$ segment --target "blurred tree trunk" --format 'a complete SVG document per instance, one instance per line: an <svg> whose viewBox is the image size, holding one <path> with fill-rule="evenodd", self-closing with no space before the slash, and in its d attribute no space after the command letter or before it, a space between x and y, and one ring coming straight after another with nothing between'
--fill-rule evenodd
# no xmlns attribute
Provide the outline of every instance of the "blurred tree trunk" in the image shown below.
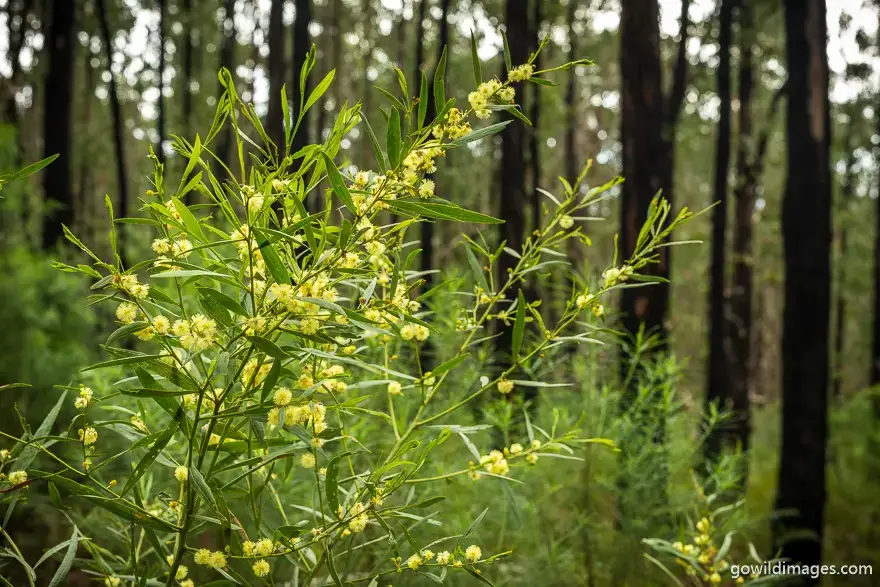
<svg viewBox="0 0 880 587"><path fill-rule="evenodd" d="M507 246L518 251L523 247L528 203L525 160L526 132L524 125L515 122L506 127L501 135L500 196L497 216L505 222L499 225L499 241L505 241ZM529 23L528 0L506 0L504 21L510 49L511 63L516 66L527 62L529 57ZM512 343L512 330L499 321L497 325L499 336L495 338L497 354L502 357L509 355ZM516 260L512 255L502 254L497 263L497 284L507 283L510 272L514 269ZM508 292L508 297L511 301L517 297L517 287ZM526 388L526 400L534 396L534 388ZM508 76L502 63L501 80Z"/></svg>
<svg viewBox="0 0 880 587"><path fill-rule="evenodd" d="M661 189L663 198L673 203L673 190L675 137L686 84L686 47L690 0L683 0L680 23L680 37L669 97L665 97L663 91L659 35L659 9L657 0L623 0L620 32L622 93L621 130L623 149L623 176L627 179L623 185L620 240L623 258L628 258L634 251L639 232L646 219L652 199ZM666 320L669 298L668 283L658 283L649 287L624 289L621 298L622 325L625 331L635 335L643 325L646 332L658 335L659 347L665 348L667 335ZM669 277L669 247L658 250L658 263L647 266L643 273L665 279ZM625 372L629 371L631 358L624 357L621 368Z"/></svg>
<svg viewBox="0 0 880 587"><path fill-rule="evenodd" d="M362 75L361 74L363 85L361 91L363 112L368 116L372 109L373 81L369 80L368 72L373 62L374 42L372 38L374 13L370 0L362 0L361 7L361 17L364 30L364 41L368 44L363 58ZM363 136L361 143L360 163L365 168L370 168L373 157L371 145L367 137Z"/></svg>
<svg viewBox="0 0 880 587"><path fill-rule="evenodd" d="M196 20L193 13L193 0L184 0L182 5L184 28L183 64L182 99L183 125L186 141L194 141L193 131L194 127L192 100L192 89L194 65L194 46L193 31ZM184 195L185 203L189 205L193 204L196 191L194 190Z"/></svg>
<svg viewBox="0 0 880 587"><path fill-rule="evenodd" d="M269 100L266 126L268 135L277 147L279 161L285 157L285 139L281 92L284 84L286 64L284 51L285 45L284 41L283 12L284 4L283 0L272 0L270 8L268 40L268 62Z"/></svg>
<svg viewBox="0 0 880 587"><path fill-rule="evenodd" d="M421 271L430 271L434 269L434 222L421 222ZM444 49L448 44L449 38L448 15L450 0L441 0L441 14L439 18L439 37L437 49L437 59L438 63ZM433 75L429 76L428 105L425 119L427 124L435 118L438 108L444 107L435 103L433 96ZM429 289L435 281L430 273L422 277L426 280L425 289ZM420 88L421 78L417 77L411 82L415 88ZM436 180L436 175L430 178Z"/></svg>
<svg viewBox="0 0 880 587"><path fill-rule="evenodd" d="M717 403L723 408L728 400L727 387L728 358L725 351L725 315L726 311L725 282L726 269L728 186L731 146L731 72L730 61L732 38L734 0L720 0L719 33L719 60L716 72L716 84L719 101L719 121L716 138L714 193L714 206L712 218L711 280L709 299L709 358L706 403ZM720 448L720 435L716 433L709 437L707 452L710 457L716 456ZM746 53L741 61L750 62L750 48L742 47ZM742 10L751 10L746 6Z"/></svg>
<svg viewBox="0 0 880 587"><path fill-rule="evenodd" d="M541 212L539 188L541 171L539 126L540 112L540 86L533 84L529 85L530 100L530 108L529 115L532 125L529 129L529 166L531 177L530 189L531 195L531 213L533 230L538 230L541 224ZM533 10L531 26L531 46L533 51L537 50L540 42L539 36L542 23L542 2L538 0L533 0L532 6ZM541 69L541 56L539 55L533 63L536 71ZM537 288L538 282L537 272L534 280Z"/></svg>
<svg viewBox="0 0 880 587"><path fill-rule="evenodd" d="M776 503L777 511L796 511L795 516L777 521L774 527L774 540L783 557L807 565L819 564L821 557L824 506L826 495L825 475L827 428L827 402L829 371L830 258L831 243L831 204L829 170L830 133L826 19L825 0L785 0L786 55L788 73L787 143L788 163L782 214L785 277L782 346L782 443ZM818 579L806 579L808 584L818 584ZM787 536L789 530L797 531L797 535Z"/></svg>
<svg viewBox="0 0 880 587"><path fill-rule="evenodd" d="M53 164L50 172L42 174L46 208L43 224L42 246L50 249L63 235L62 224L70 226L74 218L72 179L72 100L75 46L74 3L69 0L52 0L50 6L50 20L46 41L48 62L44 82L45 97L43 111L43 157L59 154L59 158Z"/></svg>
<svg viewBox="0 0 880 587"><path fill-rule="evenodd" d="M570 119L565 134L565 176L570 183L577 177L579 164L576 146L576 134L578 115L577 102L577 77L576 68L569 68L565 97L565 111ZM567 15L567 24L569 48L566 61L571 62L577 59L576 39L574 27L578 2L574 0L569 0Z"/></svg>
<svg viewBox="0 0 880 587"><path fill-rule="evenodd" d="M128 217L128 196L124 144L124 123L122 116L116 79L113 69L113 48L106 10L105 0L97 0L97 8L99 24L105 52L109 82L109 87L108 91L113 125L113 140L118 196L118 217ZM124 226L120 226L123 230L123 236L119 243L119 254L125 264L125 247Z"/></svg>
<svg viewBox="0 0 880 587"><path fill-rule="evenodd" d="M158 83L159 96L158 97L158 111L157 124L158 142L155 150L158 159L160 163L164 164L165 160L164 145L166 134L166 115L164 95L165 91L166 37L166 0L158 0L159 12L159 46Z"/></svg>
<svg viewBox="0 0 880 587"><path fill-rule="evenodd" d="M231 77L235 78L234 64L236 39L236 33L234 17L235 5L235 0L224 0L224 16L221 25L220 67L229 70ZM227 124L219 135L219 142L216 154L220 161L232 170L233 148L235 141L231 129ZM217 100L219 100L225 90L221 82L218 88ZM218 177L223 177L219 167L215 173Z"/></svg>
<svg viewBox="0 0 880 587"><path fill-rule="evenodd" d="M870 381L872 386L880 385L880 197L878 197L875 209L874 258L873 290L874 290L872 337L872 359L870 371ZM875 163L877 169L878 189L880 189L880 147L874 149ZM880 421L880 398L875 396L874 408L875 416ZM878 102L875 106L875 112L880 112L880 90L877 94ZM880 51L880 22L878 22L877 44ZM877 117L877 133L880 134L880 117Z"/></svg>
<svg viewBox="0 0 880 587"><path fill-rule="evenodd" d="M752 101L754 62L756 57L754 16L751 4L745 3L739 7L739 82L738 139L734 201L734 229L732 249L733 269L726 334L729 341L729 355L726 399L736 414L733 426L726 437L746 451L749 445L750 423L750 392L754 361L752 352L753 334L754 207L770 128L773 119L772 112L766 129L754 151Z"/></svg>
<svg viewBox="0 0 880 587"><path fill-rule="evenodd" d="M291 108L292 116L297 117L309 94L310 82L307 78L301 97L300 88L301 71L306 63L312 44L310 36L309 27L312 17L312 11L311 0L295 0L295 20L292 28L293 34L292 46L293 50L292 59L292 77L293 81ZM310 117L308 113L303 116L299 127L292 140L291 154L295 154L310 143ZM313 197L310 202L308 198L303 202L308 212L315 212L321 208L321 204ZM297 168L301 159L294 162L294 167Z"/></svg>
<svg viewBox="0 0 880 587"><path fill-rule="evenodd" d="M838 225L836 233L837 246L835 302L834 366L832 394L835 398L842 397L845 359L846 300L846 271L845 261L847 257L848 244L847 223L847 210L854 196L855 176L853 170L856 163L855 145L853 139L856 113L850 109L844 147L847 155L846 164L836 215Z"/></svg>

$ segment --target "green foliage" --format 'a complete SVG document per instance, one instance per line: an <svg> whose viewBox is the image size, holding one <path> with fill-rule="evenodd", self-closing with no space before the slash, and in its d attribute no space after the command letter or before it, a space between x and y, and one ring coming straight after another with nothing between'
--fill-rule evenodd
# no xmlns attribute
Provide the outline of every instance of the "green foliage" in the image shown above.
<svg viewBox="0 0 880 587"><path fill-rule="evenodd" d="M447 151L500 132L507 122L471 129L469 117L488 118L491 105L512 105L515 91L510 81L489 80L468 95L472 109L457 110L450 100L435 120L419 125L418 105L407 95L407 82L400 74L401 97L389 92L385 154L377 144L379 169L350 176L334 162L342 138L362 119L358 105L341 108L327 140L291 153L289 147L272 145L252 107L240 99L227 70L220 73L225 90L206 140L176 138L172 148L189 162L175 189L155 157L154 187L145 196L139 219L116 219L108 197L113 258L106 262L67 228L66 237L92 259L89 265L55 264L60 270L92 277L95 303L114 304L119 328L102 348L109 358L82 371L121 370L122 377L96 391L86 385L74 386L76 415L65 433L49 435L54 418L3 456L8 512L27 486L47 484L55 507L92 506L66 544L81 543L90 555L74 565L115 585L125 582L187 586L196 574L249 585L296 577L300 584L374 584L389 573L442 581L457 575L490 584L491 565L512 553L477 546L470 537L493 506L492 502L465 527L439 528L445 512L437 485L468 479L481 484L518 483L514 473L549 457L573 457L583 444L612 442L583 437L577 423L554 410L548 427L525 417L525 435L517 442L480 450L470 437L485 427L468 425L461 409L481 397L567 386L537 377L545 356L573 343L595 343L579 320L588 307L597 319L604 315L603 297L637 279L639 270L656 259L654 249L688 214L669 217L669 206L658 199L633 258L605 270L604 283L590 294L584 278L571 271L572 292L559 319L546 323L538 301L518 292L533 273L567 265L561 250L588 239L576 222L615 182L580 192L586 170L551 201L545 222L519 250L467 239L475 277L457 292L464 300L445 328L422 308L419 275L410 268L416 254L405 237L409 227L431 219L491 223L497 220L435 196L433 183L423 177ZM151 227L155 255L125 266L117 251L117 223ZM228 169L211 152L212 140L225 124L236 130L238 161ZM420 359L422 342L437 335L450 342L448 356L428 373ZM435 454L457 438L471 455L437 464ZM492 324L513 328L513 348L493 349ZM511 81L535 80L543 73L525 64L511 69ZM503 367L488 376L474 356L503 356ZM328 77L298 103L314 104L333 79ZM502 254L517 259L508 275L495 272ZM193 192L208 203L190 207L182 199ZM70 568L69 547L64 551L58 582ZM387 209L401 214L401 221L384 223ZM463 385L459 377L476 369L480 376ZM31 452L41 455L40 468L29 466ZM315 66L312 52L302 75Z"/></svg>

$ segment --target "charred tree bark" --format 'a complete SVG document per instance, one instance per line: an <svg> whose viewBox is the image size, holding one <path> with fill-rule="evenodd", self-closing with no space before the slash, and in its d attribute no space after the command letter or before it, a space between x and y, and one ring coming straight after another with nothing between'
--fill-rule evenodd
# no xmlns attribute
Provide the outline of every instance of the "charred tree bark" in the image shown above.
<svg viewBox="0 0 880 587"><path fill-rule="evenodd" d="M777 522L774 527L774 539L784 558L808 565L818 564L821 559L824 505L826 496L825 469L828 419L827 406L829 371L829 327L830 301L831 202L829 172L830 126L828 84L826 9L824 0L785 0L786 57L789 76L787 122L787 176L782 212L785 277L782 346L782 444L776 505L777 510L793 510L797 515ZM818 584L818 579L805 579L810 584ZM803 530L812 533L812 537L804 537ZM788 536L790 529L799 533Z"/></svg>
<svg viewBox="0 0 880 587"><path fill-rule="evenodd" d="M283 0L272 0L270 8L268 38L269 52L268 59L269 99L267 117L267 133L277 148L278 157L279 161L284 158L286 149L282 104L281 89L284 85L285 71L286 67L284 51Z"/></svg>
<svg viewBox="0 0 880 587"><path fill-rule="evenodd" d="M714 202L712 225L711 279L709 299L709 358L706 403L718 403L723 407L728 398L726 387L728 358L725 351L726 327L725 315L726 311L725 284L726 269L728 180L731 150L731 70L730 61L733 21L733 0L721 0L719 23L719 61L716 73L716 86L720 103L715 155ZM709 439L707 454L713 458L720 450L720 436L714 433ZM743 60L750 61L751 55L744 55Z"/></svg>
<svg viewBox="0 0 880 587"><path fill-rule="evenodd" d="M113 140L116 169L119 208L118 215L123 218L128 216L128 194L123 131L124 127L116 80L112 67L113 59L113 51L105 4L105 0L97 0L97 8L99 24L104 46L109 78L109 97L113 127ZM124 265L125 259L125 240L123 231L123 237L119 240L119 253Z"/></svg>
<svg viewBox="0 0 880 587"><path fill-rule="evenodd" d="M46 209L43 225L42 246L50 249L63 235L62 224L70 226L74 218L71 150L72 146L72 102L70 98L73 88L75 44L74 33L74 3L67 0L52 0L50 7L50 22L46 41L48 62L45 78L45 98L43 112L43 157L60 154L50 172L43 174L43 184Z"/></svg>

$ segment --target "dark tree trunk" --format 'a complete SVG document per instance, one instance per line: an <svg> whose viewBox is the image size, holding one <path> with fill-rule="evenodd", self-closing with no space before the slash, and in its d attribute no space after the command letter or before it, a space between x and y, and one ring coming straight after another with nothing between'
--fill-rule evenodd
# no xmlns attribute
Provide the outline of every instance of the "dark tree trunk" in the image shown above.
<svg viewBox="0 0 880 587"><path fill-rule="evenodd" d="M165 160L164 146L166 134L166 115L164 95L165 89L166 47L166 0L158 0L160 18L159 19L159 53L158 76L158 88L159 92L158 103L158 113L157 124L158 142L155 149L157 157L160 163L164 164Z"/></svg>
<svg viewBox="0 0 880 587"><path fill-rule="evenodd" d="M118 196L118 216L123 217L128 217L128 196L123 134L124 128L116 80L112 70L113 54L110 31L106 11L105 0L97 0L97 9L100 29L106 58L109 77L109 97L113 127L113 140L116 169ZM125 257L124 252L125 238L119 242L119 253L124 262Z"/></svg>
<svg viewBox="0 0 880 587"><path fill-rule="evenodd" d="M285 137L281 93L281 89L284 84L286 67L284 51L283 0L272 0L270 10L268 40L269 49L268 62L269 92L269 100L266 126L268 135L275 144L278 150L279 161L285 157Z"/></svg>
<svg viewBox="0 0 880 587"><path fill-rule="evenodd" d="M500 193L498 215L505 222L499 225L499 241L505 241L507 246L515 250L520 250L524 243L527 203L525 164L526 130L522 124L516 123L507 126L501 135ZM506 5L504 21L510 49L511 62L514 66L528 62L529 53L529 23L528 0L506 0ZM512 341L512 329L499 322L499 335L496 339L496 348L499 355L504 356L510 353ZM498 260L497 269L497 284L507 283L510 271L514 269L516 261L512 255L502 254ZM508 292L508 298L515 299L517 294L515 290ZM503 68L501 78L506 80L507 74Z"/></svg>
<svg viewBox="0 0 880 587"><path fill-rule="evenodd" d="M434 222L421 222L421 271L429 271L434 269ZM447 46L449 34L448 29L448 12L451 0L441 0L441 15L439 21L439 38L437 50L437 59L438 63L443 50ZM433 76L430 77L428 96L429 103L427 108L426 121L431 121L436 116L437 108L444 106L435 104L433 97ZM433 276L429 274L424 276L427 289L433 284ZM417 87L420 87L420 78L416 78L412 83Z"/></svg>
<svg viewBox="0 0 880 587"><path fill-rule="evenodd" d="M540 103L540 86L531 83L530 89L530 107L529 116L533 126L529 130L529 167L531 175L531 210L533 230L538 230L541 224L540 201L541 196L538 191L540 184L540 175L541 171L539 135ZM542 2L533 0L533 6L531 40L531 45L535 51L540 41L539 36L542 20ZM534 61L535 70L541 70L540 55ZM538 284L536 276L535 283L536 288Z"/></svg>
<svg viewBox="0 0 880 587"><path fill-rule="evenodd" d="M856 163L855 145L853 140L854 128L854 116L851 111L845 143L845 147L847 154L845 173L836 214L838 224L836 233L837 241L837 253L835 303L834 362L834 371L832 389L833 398L841 397L843 388L845 353L846 307L846 274L845 267L848 245L847 223L846 212L853 198L855 179L853 168Z"/></svg>
<svg viewBox="0 0 880 587"><path fill-rule="evenodd" d="M825 0L785 0L786 59L789 75L787 121L787 178L782 210L782 223L785 269L784 306L782 344L782 442L776 510L795 511L797 515L778 521L774 528L774 538L782 557L808 565L818 564L821 559L824 507L826 495L825 476L829 366L829 346L831 215L829 168L830 134L826 18ZM789 530L800 531L787 539ZM806 580L810 584L818 584L818 579ZM804 530L815 536L804 536Z"/></svg>
<svg viewBox="0 0 880 587"><path fill-rule="evenodd" d="M874 288L872 348L872 359L870 371L870 383L875 386L880 384L880 197L878 197L876 206L874 244ZM874 149L875 161L877 167L878 187L880 189L880 147ZM874 404L875 416L880 420L880 398L877 398ZM875 112L880 110L880 92L878 92L878 102L875 106ZM880 133L880 117L877 117L877 132ZM880 33L878 33L878 47L880 47ZM878 31L880 31L880 23L878 23Z"/></svg>
<svg viewBox="0 0 880 587"><path fill-rule="evenodd" d="M719 100L719 122L717 131L714 188L715 205L712 218L712 236L711 279L709 301L709 358L706 403L718 403L723 407L727 400L727 358L725 350L725 317L726 303L725 294L728 182L731 147L731 76L730 58L732 40L733 0L720 0L719 37L719 61L716 73L716 83ZM707 453L712 457L720 450L719 434L713 434L709 440ZM748 54L743 60L750 59Z"/></svg>
<svg viewBox="0 0 880 587"><path fill-rule="evenodd" d="M362 72L362 79L363 85L361 90L362 102L362 108L365 115L369 116L372 109L373 82L369 79L367 73L373 61L374 43L372 38L373 34L373 20L375 15L370 0L362 0L361 9L361 18L363 22L365 40L367 48L363 58ZM364 136L361 141L360 158L361 165L368 169L372 161L372 148L368 139Z"/></svg>
<svg viewBox="0 0 880 587"><path fill-rule="evenodd" d="M236 32L234 18L235 0L224 0L224 19L221 25L220 67L228 70L234 79L235 76L234 65L236 38ZM226 126L221 132L219 138L219 144L216 154L219 159L232 170L233 148L235 141L230 127ZM225 90L220 83L218 90L218 100Z"/></svg>
<svg viewBox="0 0 880 587"><path fill-rule="evenodd" d="M309 30L309 24L311 20L311 0L295 0L295 20L293 28L293 42L292 75L294 80L292 112L298 113L304 102L301 99L299 88L301 70L305 64L312 45ZM309 122L309 116L305 115L302 120L299 130L293 140L292 152L295 153L310 143ZM310 82L307 80L303 96L308 97Z"/></svg>
<svg viewBox="0 0 880 587"><path fill-rule="evenodd" d="M576 102L577 98L577 80L576 67L568 70L568 77L565 97L566 111L569 117L569 122L565 134L565 172L566 178L570 183L577 177L579 164L576 146L576 135L578 110ZM567 23L569 47L567 61L571 62L577 59L576 39L574 27L578 2L574 0L568 0Z"/></svg>
<svg viewBox="0 0 880 587"><path fill-rule="evenodd" d="M661 163L666 160L663 136L664 100L661 73L659 33L659 10L657 0L623 0L620 25L621 55L620 60L622 89L621 128L623 175L626 179L622 186L620 243L622 258L628 258L634 252L639 231L646 220L650 202L661 188ZM646 329L664 332L667 295L663 287L652 285L648 287L624 289L621 298L622 324L624 331L635 334L643 323ZM665 274L665 262L651 268L652 272L661 276ZM625 374L629 369L629 357L625 357L622 367Z"/></svg>
<svg viewBox="0 0 880 587"><path fill-rule="evenodd" d="M754 224L753 217L764 147L753 153L751 147L753 139L752 100L755 52L755 31L751 4L745 3L739 7L740 39L738 133L739 131L736 168L737 175L734 194L734 230L732 247L733 267L726 335L729 341L728 373L726 395L729 405L736 413L735 420L726 437L744 450L748 449L750 429L750 405L749 396L753 366L752 352ZM767 145L765 136L762 145Z"/></svg>
<svg viewBox="0 0 880 587"><path fill-rule="evenodd" d="M185 29L183 33L184 38L183 57L182 105L183 119L183 127L185 131L185 138L189 141L194 141L193 130L194 124L192 102L192 86L194 66L194 41L193 37L196 20L193 13L193 0L184 0L182 6ZM194 203L195 189L184 196L187 205Z"/></svg>
<svg viewBox="0 0 880 587"><path fill-rule="evenodd" d="M8 48L7 56L10 64L10 75L4 86L3 108L5 121L15 129L17 147L15 152L13 164L15 168L21 167L22 157L22 146L19 125L19 115L16 101L16 97L19 87L21 71L20 59L25 40L26 31L28 27L27 18L31 8L32 1L28 0L18 3L8 0L6 8ZM18 6L17 11L12 5ZM20 18L17 25L14 23Z"/></svg>
<svg viewBox="0 0 880 587"><path fill-rule="evenodd" d="M72 179L71 142L72 102L70 98L73 88L75 43L74 34L74 3L67 0L52 0L49 29L46 41L48 62L45 78L45 98L43 112L43 157L59 154L59 158L53 163L51 172L43 174L44 195L47 211L44 219L42 244L44 248L52 247L63 235L62 224L70 226L74 217Z"/></svg>

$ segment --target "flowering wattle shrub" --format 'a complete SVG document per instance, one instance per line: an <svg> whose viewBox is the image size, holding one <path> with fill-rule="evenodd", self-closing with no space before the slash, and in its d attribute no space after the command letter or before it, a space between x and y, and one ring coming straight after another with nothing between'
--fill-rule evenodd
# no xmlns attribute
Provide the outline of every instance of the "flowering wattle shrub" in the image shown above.
<svg viewBox="0 0 880 587"><path fill-rule="evenodd" d="M632 259L608 267L601 286L590 292L585 280L571 271L571 296L557 321L546 323L538 300L527 299L525 282L551 267L567 266L565 250L572 239L588 244L579 215L617 182L587 190L583 175L562 182L561 195L547 195L545 220L518 250L468 239L469 278L460 313L447 330L423 307L424 283L411 268L416 255L406 233L419 222L439 220L492 224L500 221L439 198L430 176L448 151L495 134L514 118L528 122L514 102L519 81L547 85L544 76L586 61L537 72L531 63L508 67L508 79L481 82L462 110L445 94L443 58L432 83L437 116L427 121L428 84L424 75L415 99L399 69L400 93L389 92L384 142L356 106L342 106L325 142L290 152L304 112L317 103L334 79L332 71L306 96L303 83L316 62L312 51L300 80L301 110L292 114L284 101L285 145L272 144L252 106L241 101L226 70L219 74L226 88L210 131L192 142L177 137L172 148L187 163L178 185L170 185L155 157L154 187L146 193L139 218L113 219L110 199L112 260L104 261L68 230L66 237L90 257L90 264L57 266L93 277L96 303L113 304L119 326L103 347L110 359L86 370L117 369L127 374L110 388L70 387L38 431L27 432L0 456L1 488L11 509L34 484L45 485L59 509L82 501L105 513L107 533L88 537L75 524L72 537L54 552L65 553L56 578L60 581L74 565L111 585L194 585L193 575L213 576L218 584L376 585L388 574L417 574L441 583L451 573L467 573L488 584L492 563L509 552L491 552L468 537L487 511L469 526L425 544L412 537L444 515L438 484L457 480L491 484L556 453L571 453L588 440L577 430L543 429L527 419L520 441L479 450L468 436L484 427L456 423L462 408L484 395L510 396L521 389L560 386L521 377L539 356L560 345L595 342L579 320L587 312L603 317L602 296L631 280L686 212L669 221L669 205L658 199ZM371 171L336 166L340 142L358 123L371 140L376 161ZM497 349L504 362L472 383L456 376L474 363L476 351L494 345L493 326L510 329L510 348ZM152 256L125 265L117 252L116 226L153 230ZM466 455L455 469L431 476L423 472L440 444L461 439ZM212 142L227 125L237 138L237 159L230 169L210 151ZM422 348L439 336L454 346L451 355L425 369ZM75 405L76 415L66 434L50 435L64 403ZM478 127L494 110L510 113L511 120ZM510 271L497 271L502 256L513 257ZM76 557L78 545L90 556Z"/></svg>

